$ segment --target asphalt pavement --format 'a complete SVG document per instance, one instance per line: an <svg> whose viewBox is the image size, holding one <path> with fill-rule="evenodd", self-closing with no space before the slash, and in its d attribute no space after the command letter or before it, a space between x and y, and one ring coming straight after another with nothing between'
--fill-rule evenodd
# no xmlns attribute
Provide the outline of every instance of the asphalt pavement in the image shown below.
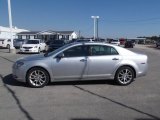
<svg viewBox="0 0 160 120"><path fill-rule="evenodd" d="M0 120L160 120L160 56L160 48L157 49L153 46L140 45L136 45L135 48L131 48L130 50L140 53L147 54L149 59L149 68L147 76L141 77L136 79L133 83L128 86L117 86L114 82L110 81L101 81L69 82L52 83L42 88L34 89L36 88L30 88L23 83L18 82L12 79L11 72L11 68L14 61L21 57L28 56L31 54L14 54L8 53L8 49L0 49Z"/></svg>

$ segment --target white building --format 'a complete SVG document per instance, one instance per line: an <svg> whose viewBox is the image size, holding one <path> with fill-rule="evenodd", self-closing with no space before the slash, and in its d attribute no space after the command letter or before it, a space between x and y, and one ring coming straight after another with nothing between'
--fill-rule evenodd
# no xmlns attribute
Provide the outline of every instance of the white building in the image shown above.
<svg viewBox="0 0 160 120"><path fill-rule="evenodd" d="M4 27L0 26L0 39L11 39L10 32L10 28L8 27ZM29 30L21 29L16 28L18 27L13 27L12 30L13 39L16 38L17 38L17 33L28 31Z"/></svg>
<svg viewBox="0 0 160 120"><path fill-rule="evenodd" d="M45 31L38 31L22 32L17 34L19 39L42 39L47 41L48 40L70 40L77 39L78 37L77 33L74 31L58 31L49 30Z"/></svg>

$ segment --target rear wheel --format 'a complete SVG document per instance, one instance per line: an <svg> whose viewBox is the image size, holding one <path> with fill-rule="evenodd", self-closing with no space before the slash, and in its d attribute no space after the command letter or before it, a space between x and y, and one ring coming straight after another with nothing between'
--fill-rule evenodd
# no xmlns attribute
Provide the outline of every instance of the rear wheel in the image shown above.
<svg viewBox="0 0 160 120"><path fill-rule="evenodd" d="M34 88L39 88L43 87L48 84L49 80L49 75L46 70L42 69L44 68L35 67L37 68L33 68L30 70L29 71L27 75L27 81L29 85L30 86Z"/></svg>
<svg viewBox="0 0 160 120"><path fill-rule="evenodd" d="M134 71L132 70L133 69L127 66L125 66L120 68L119 68L116 74L115 78L116 82L120 85L124 85L122 86L128 85L133 81L134 77Z"/></svg>
<svg viewBox="0 0 160 120"><path fill-rule="evenodd" d="M41 51L39 47L38 51L39 55Z"/></svg>

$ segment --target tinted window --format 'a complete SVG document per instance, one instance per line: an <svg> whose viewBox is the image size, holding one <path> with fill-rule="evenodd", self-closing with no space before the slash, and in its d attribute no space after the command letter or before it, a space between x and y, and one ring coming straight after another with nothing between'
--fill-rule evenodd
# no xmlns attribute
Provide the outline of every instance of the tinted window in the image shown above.
<svg viewBox="0 0 160 120"><path fill-rule="evenodd" d="M78 46L70 48L69 49L63 52L64 53L64 57L77 57L86 56L87 52L84 46Z"/></svg>
<svg viewBox="0 0 160 120"><path fill-rule="evenodd" d="M89 47L89 55L92 56L96 56L109 55L117 55L118 53L115 48L109 46L97 45L92 45L90 46Z"/></svg>
<svg viewBox="0 0 160 120"><path fill-rule="evenodd" d="M6 40L9 42L11 42L11 39Z"/></svg>

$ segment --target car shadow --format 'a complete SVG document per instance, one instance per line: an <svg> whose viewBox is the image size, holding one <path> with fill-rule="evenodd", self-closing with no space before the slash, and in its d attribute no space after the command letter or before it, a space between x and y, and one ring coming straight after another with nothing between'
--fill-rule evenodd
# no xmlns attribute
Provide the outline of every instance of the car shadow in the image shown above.
<svg viewBox="0 0 160 120"><path fill-rule="evenodd" d="M0 48L0 53L9 53L9 50L7 50L3 48L4 49ZM5 50L5 51L4 52L4 50Z"/></svg>
<svg viewBox="0 0 160 120"><path fill-rule="evenodd" d="M146 47L151 48L152 48L156 50L159 50L160 48L160 47L156 47L155 45L150 45Z"/></svg>
<svg viewBox="0 0 160 120"><path fill-rule="evenodd" d="M71 85L105 85L103 84L112 85L116 85L115 81L111 80L86 80L84 81L64 81L56 82L52 82L47 86L56 86Z"/></svg>
<svg viewBox="0 0 160 120"><path fill-rule="evenodd" d="M3 77L3 79L4 84L5 84L13 86L18 86L27 87L27 85L25 83L17 81L12 77L12 74L10 74Z"/></svg>
<svg viewBox="0 0 160 120"><path fill-rule="evenodd" d="M51 82L46 86L56 86L71 85L105 85L103 84L112 85L117 85L114 80L89 80L85 81L63 81L55 82ZM8 85L15 86L29 87L28 86L26 83L20 82L16 80L12 77L12 74L10 74L3 77L3 82Z"/></svg>

